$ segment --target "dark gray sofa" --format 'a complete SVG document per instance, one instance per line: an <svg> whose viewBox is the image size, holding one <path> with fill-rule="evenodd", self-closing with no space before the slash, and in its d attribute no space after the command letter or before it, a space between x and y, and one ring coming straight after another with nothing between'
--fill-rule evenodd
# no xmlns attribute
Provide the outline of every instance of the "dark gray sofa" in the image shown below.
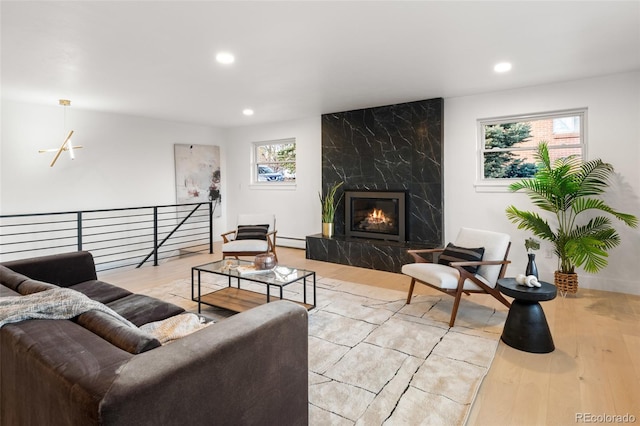
<svg viewBox="0 0 640 426"><path fill-rule="evenodd" d="M119 328L98 311L90 311L70 320L27 320L0 327L0 422L3 426L20 425L267 425L302 425L308 423L308 331L306 310L292 302L278 301L238 314L163 346L146 335ZM93 258L87 251L7 262L1 265L0 296L22 295L47 289L51 284L75 289L107 305L137 326L181 313L183 308L143 295L137 295L97 279Z"/></svg>

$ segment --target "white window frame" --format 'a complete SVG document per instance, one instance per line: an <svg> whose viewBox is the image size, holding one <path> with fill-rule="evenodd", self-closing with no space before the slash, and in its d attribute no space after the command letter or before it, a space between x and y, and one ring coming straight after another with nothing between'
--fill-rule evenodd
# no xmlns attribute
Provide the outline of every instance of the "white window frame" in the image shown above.
<svg viewBox="0 0 640 426"><path fill-rule="evenodd" d="M477 119L477 156L476 181L474 185L477 192L509 192L508 187L511 183L521 180L521 178L484 178L484 156L485 152L496 152L493 150L485 150L485 126L499 124L531 121L562 118L570 116L580 116L580 144L574 144L550 145L549 150L572 148L580 148L582 158L587 160L587 107L573 109L527 114ZM504 149L504 151L521 151L530 150L530 147Z"/></svg>
<svg viewBox="0 0 640 426"><path fill-rule="evenodd" d="M251 156L250 187L254 189L295 189L298 176L297 175L293 181L258 181L258 166L259 164L257 151L259 146L294 144L296 148L296 170L297 168L297 145L295 137L281 139L253 142L251 146Z"/></svg>

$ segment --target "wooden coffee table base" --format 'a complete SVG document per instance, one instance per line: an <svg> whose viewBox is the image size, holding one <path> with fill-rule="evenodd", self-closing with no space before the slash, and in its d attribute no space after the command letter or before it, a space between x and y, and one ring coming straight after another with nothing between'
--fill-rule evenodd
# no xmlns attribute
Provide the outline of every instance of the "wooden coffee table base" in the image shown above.
<svg viewBox="0 0 640 426"><path fill-rule="evenodd" d="M243 312L250 309L267 303L267 295L265 294L243 289L232 287L227 287L201 296L201 303L229 310L235 312ZM309 310L313 308L313 305L308 304L296 301L292 302L297 303ZM280 300L278 297L274 300Z"/></svg>

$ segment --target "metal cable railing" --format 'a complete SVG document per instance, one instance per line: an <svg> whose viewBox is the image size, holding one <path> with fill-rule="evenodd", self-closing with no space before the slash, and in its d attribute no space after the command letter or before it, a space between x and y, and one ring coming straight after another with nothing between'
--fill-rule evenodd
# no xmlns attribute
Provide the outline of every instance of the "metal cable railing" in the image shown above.
<svg viewBox="0 0 640 426"><path fill-rule="evenodd" d="M213 213L218 202L195 203L111 209L7 215L0 215L0 262L28 257L54 254L78 250L90 251L94 257L98 271L131 266L140 267L152 258L154 266L160 261L186 253L205 252L213 253Z"/></svg>

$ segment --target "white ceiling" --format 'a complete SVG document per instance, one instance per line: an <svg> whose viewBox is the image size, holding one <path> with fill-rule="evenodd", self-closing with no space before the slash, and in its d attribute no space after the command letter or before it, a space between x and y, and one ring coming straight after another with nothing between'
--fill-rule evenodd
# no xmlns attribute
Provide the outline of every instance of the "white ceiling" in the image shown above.
<svg viewBox="0 0 640 426"><path fill-rule="evenodd" d="M453 97L597 76L640 69L640 1L528 1L409 1L363 1L217 2L211 1L59 2L1 1L1 84L2 98L54 105L62 98L71 99L73 108L106 111L223 127L231 127L308 117L326 113L440 97ZM236 63L223 67L213 59L221 49L235 53ZM509 74L495 74L493 64L505 60L514 63ZM241 113L244 108L254 108L255 116L247 117Z"/></svg>

